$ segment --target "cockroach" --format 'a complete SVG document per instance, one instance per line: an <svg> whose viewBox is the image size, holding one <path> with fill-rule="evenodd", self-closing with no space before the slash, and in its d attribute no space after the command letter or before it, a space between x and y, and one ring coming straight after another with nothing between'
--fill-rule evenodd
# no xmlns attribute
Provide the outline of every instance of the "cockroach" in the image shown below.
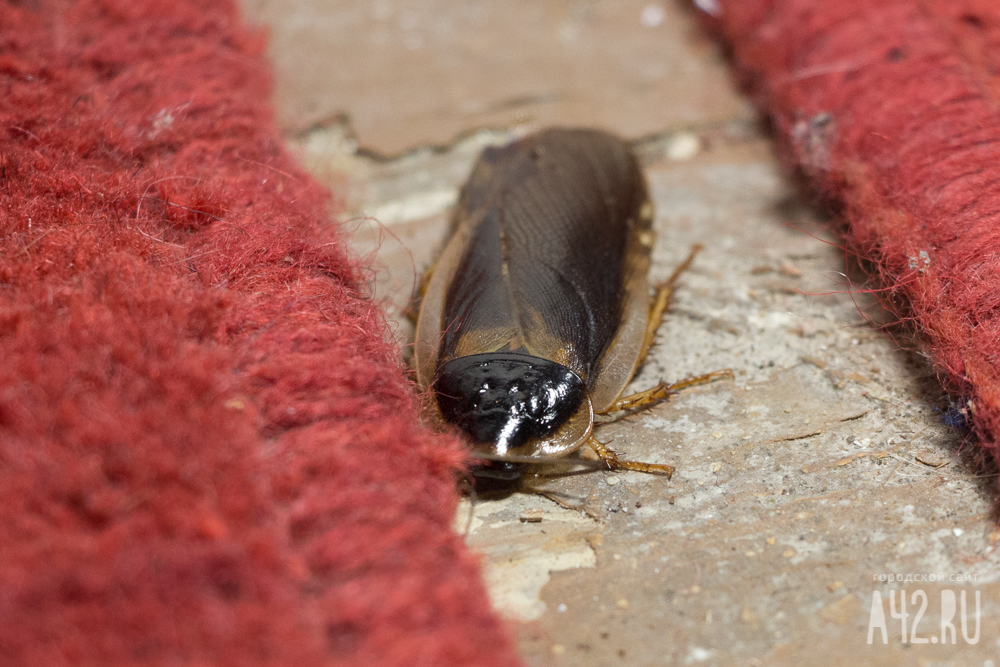
<svg viewBox="0 0 1000 667"><path fill-rule="evenodd" d="M434 418L458 427L470 440L477 457L487 461L472 474L508 484L518 480L528 465L551 460L590 446L608 468L672 475L670 465L624 460L593 436L596 415L635 410L663 400L680 389L733 375L727 370L666 384L626 397L620 396L646 357L681 272L691 263L695 251L669 279L651 291L647 276L654 239L653 207L640 166L626 143L609 133L585 129L550 129L503 146L484 149L460 195L449 240L425 284L417 325L415 357L419 385L432 394Z"/></svg>

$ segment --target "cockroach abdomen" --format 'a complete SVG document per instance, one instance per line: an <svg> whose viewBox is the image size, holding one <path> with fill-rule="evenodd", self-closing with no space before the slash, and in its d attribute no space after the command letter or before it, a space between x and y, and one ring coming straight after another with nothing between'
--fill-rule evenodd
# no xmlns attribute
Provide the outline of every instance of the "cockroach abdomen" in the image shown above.
<svg viewBox="0 0 1000 667"><path fill-rule="evenodd" d="M575 413L586 397L586 388L582 379L571 370L555 362L525 354L511 353L484 353L456 358L442 365L434 384L438 405L445 420L459 427L476 443L489 444L497 454L513 453L531 440L548 438Z"/></svg>

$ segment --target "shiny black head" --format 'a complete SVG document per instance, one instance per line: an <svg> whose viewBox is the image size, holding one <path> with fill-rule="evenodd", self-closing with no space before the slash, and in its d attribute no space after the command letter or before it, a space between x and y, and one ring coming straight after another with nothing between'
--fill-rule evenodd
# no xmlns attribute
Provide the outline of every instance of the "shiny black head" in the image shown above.
<svg viewBox="0 0 1000 667"><path fill-rule="evenodd" d="M458 426L476 443L490 445L491 454L525 454L517 450L530 441L549 437L575 413L586 397L586 388L582 379L569 369L555 362L528 355L512 353L489 353L461 357L445 363L441 368L434 385L438 404L445 420ZM526 464L494 461L473 473L477 476L514 481L519 477Z"/></svg>

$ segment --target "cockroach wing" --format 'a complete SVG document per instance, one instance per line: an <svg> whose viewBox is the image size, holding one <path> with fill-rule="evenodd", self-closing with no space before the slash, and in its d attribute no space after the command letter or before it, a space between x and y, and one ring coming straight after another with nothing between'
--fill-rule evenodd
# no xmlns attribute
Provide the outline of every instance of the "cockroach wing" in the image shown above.
<svg viewBox="0 0 1000 667"><path fill-rule="evenodd" d="M634 235L630 240L625 271L625 295L619 327L614 338L601 357L590 393L593 409L597 413L604 413L620 396L636 372L643 344L650 311L649 285L647 276L650 264L650 252L653 236L651 229ZM652 205L644 210L644 217L652 221Z"/></svg>
<svg viewBox="0 0 1000 667"><path fill-rule="evenodd" d="M602 358L619 335L637 266L630 252L640 225L639 214L647 195L639 167L624 143L608 134L585 130L553 130L484 154L460 201L458 228L466 234L460 260L452 257L442 308L440 360L498 350L520 351L561 363L578 373L593 391Z"/></svg>
<svg viewBox="0 0 1000 667"><path fill-rule="evenodd" d="M429 389L433 382L439 360L443 325L443 313L447 287L455 273L458 263L461 259L469 240L469 230L467 226L459 224L454 234L446 246L436 263L425 293L422 298L416 330L414 354L418 383L422 389Z"/></svg>

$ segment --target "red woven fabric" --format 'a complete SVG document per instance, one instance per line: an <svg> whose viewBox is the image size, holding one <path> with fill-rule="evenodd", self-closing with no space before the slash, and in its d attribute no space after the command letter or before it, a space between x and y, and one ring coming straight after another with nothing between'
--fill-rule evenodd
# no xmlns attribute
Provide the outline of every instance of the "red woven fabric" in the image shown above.
<svg viewBox="0 0 1000 667"><path fill-rule="evenodd" d="M985 449L1000 457L1000 125L1000 4L994 0L721 0L702 4L711 11L762 106L770 113L794 160L844 212L849 249L872 262L889 305L914 324L926 339L926 347L947 387L960 396Z"/></svg>
<svg viewBox="0 0 1000 667"><path fill-rule="evenodd" d="M375 307L358 294L358 272L327 219L328 196L286 156L266 103L269 86L260 37L240 27L233 3L216 0L0 1L0 653L2 665L515 665L504 630L492 615L474 562L449 528L456 502L454 474L466 458L458 442L419 430L413 398Z"/></svg>

